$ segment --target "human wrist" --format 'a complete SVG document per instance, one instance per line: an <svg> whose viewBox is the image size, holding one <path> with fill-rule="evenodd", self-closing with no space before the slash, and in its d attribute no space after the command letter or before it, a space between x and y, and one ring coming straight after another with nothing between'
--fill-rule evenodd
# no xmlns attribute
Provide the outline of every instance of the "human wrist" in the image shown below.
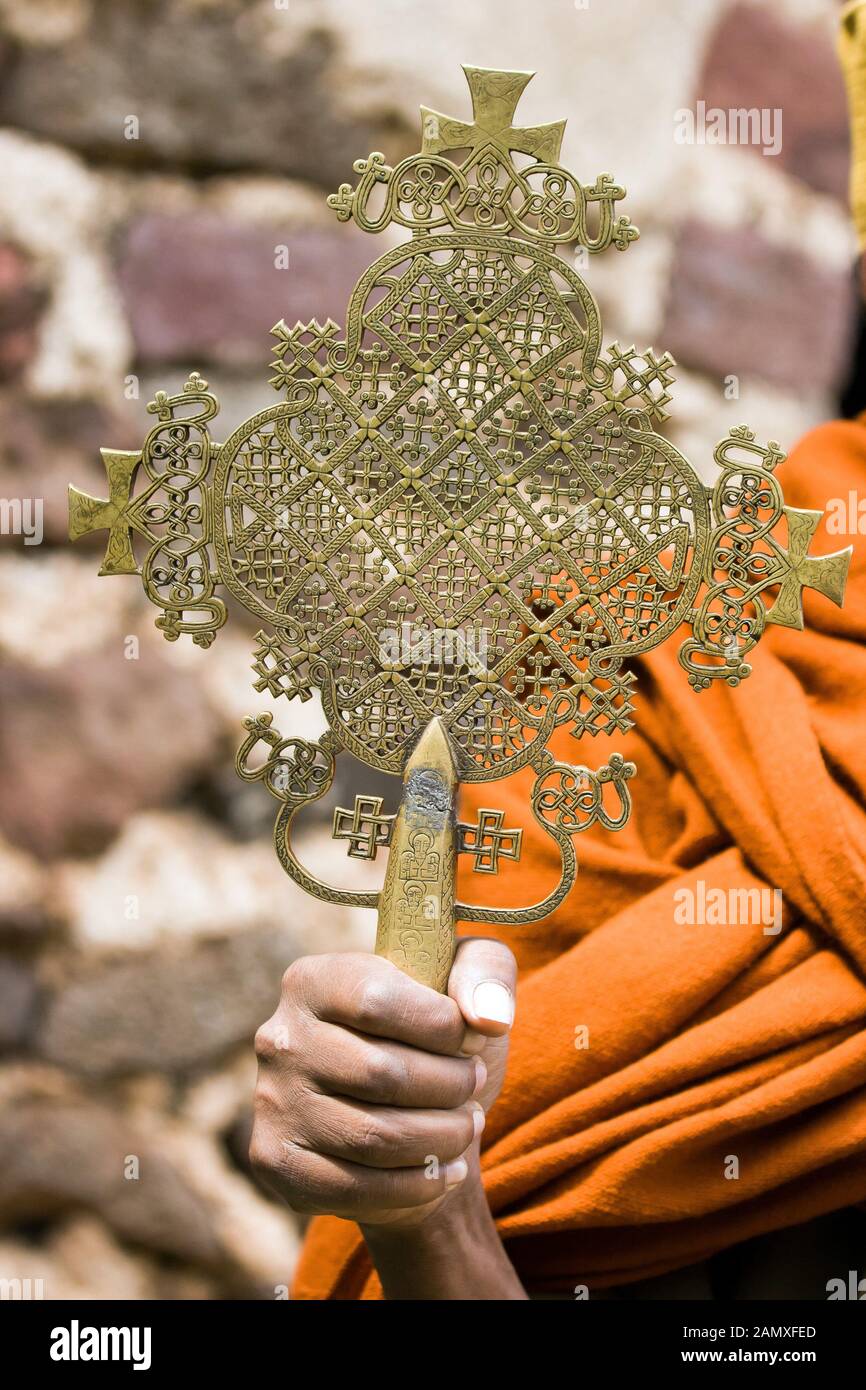
<svg viewBox="0 0 866 1390"><path fill-rule="evenodd" d="M405 1217L393 1222L358 1223L369 1248L391 1248L400 1246L419 1250L434 1247L441 1242L447 1242L452 1248L455 1237L462 1239L465 1231L488 1227L496 1232L477 1164L470 1159L467 1176L442 1198L431 1205L430 1212L406 1212Z"/></svg>
<svg viewBox="0 0 866 1390"><path fill-rule="evenodd" d="M414 1225L386 1224L361 1228L386 1299L443 1300L518 1300L527 1297L497 1233L476 1162L461 1185Z"/></svg>

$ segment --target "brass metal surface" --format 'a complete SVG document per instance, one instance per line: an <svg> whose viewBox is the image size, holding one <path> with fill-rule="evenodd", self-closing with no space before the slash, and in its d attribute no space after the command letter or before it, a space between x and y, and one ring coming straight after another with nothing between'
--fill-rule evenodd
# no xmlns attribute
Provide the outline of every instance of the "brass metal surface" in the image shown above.
<svg viewBox="0 0 866 1390"><path fill-rule="evenodd" d="M474 119L465 122L422 107L422 150L391 168L377 152L355 163L356 180L327 199L338 218L374 233L396 225L408 234L363 273L348 304L345 335L333 321L275 325L271 383L279 397L217 444L209 432L218 402L196 373L176 395L159 392L148 408L156 418L140 454L103 451L110 497L99 500L70 489L70 536L109 531L103 574L139 572L169 641L184 633L208 647L226 619L225 593L232 595L261 622L254 644L255 689L304 701L319 691L329 730L317 743L280 736L267 715L250 719L237 762L241 777L262 781L279 803L274 839L283 867L310 892L335 902L377 906L379 895L333 888L306 872L290 847L293 817L332 785L335 756L344 749L372 768L403 776L424 729L439 728L460 782L487 782L530 766L532 813L560 850L562 882L542 903L510 911L454 903L455 919L505 924L531 921L560 903L576 877L573 836L597 821L615 830L629 818L631 765L614 752L598 770L557 762L546 746L557 727L577 738L628 731L635 708L634 659L686 628L678 656L696 692L721 679L734 686L751 672L746 657L769 622L802 627L801 588L812 587L841 604L850 551L815 559L807 551L820 514L786 507L774 471L784 456L776 443L760 445L745 425L732 430L715 451L719 479L711 489L663 433L675 365L669 354L603 345L599 306L573 264L586 255L627 250L639 232L617 208L625 192L605 173L585 185L558 163L564 122L520 128L514 110L531 73L466 68ZM372 858L392 840L384 897L405 848L405 800L396 818L363 794L334 814L334 832L352 857ZM521 836L491 808L455 831L451 851L469 853L483 874L519 855Z"/></svg>
<svg viewBox="0 0 866 1390"><path fill-rule="evenodd" d="M421 982L443 992L446 988L454 951L454 888L456 844L455 806L458 778L446 731L440 718L432 719L407 760L403 778L403 795L393 825L390 850L379 908L376 952L388 958Z"/></svg>

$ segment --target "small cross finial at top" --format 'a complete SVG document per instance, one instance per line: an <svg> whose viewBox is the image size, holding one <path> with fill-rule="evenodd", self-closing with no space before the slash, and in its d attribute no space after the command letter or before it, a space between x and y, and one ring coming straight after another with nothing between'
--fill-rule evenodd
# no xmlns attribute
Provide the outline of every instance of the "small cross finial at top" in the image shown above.
<svg viewBox="0 0 866 1390"><path fill-rule="evenodd" d="M545 162L557 162L566 121L560 121L533 127L518 127L512 122L521 94L535 73L527 71L497 70L463 65L470 90L473 110L473 122L465 122L422 106L422 154L431 154L466 148L475 149L493 144L506 159L512 151L522 152Z"/></svg>

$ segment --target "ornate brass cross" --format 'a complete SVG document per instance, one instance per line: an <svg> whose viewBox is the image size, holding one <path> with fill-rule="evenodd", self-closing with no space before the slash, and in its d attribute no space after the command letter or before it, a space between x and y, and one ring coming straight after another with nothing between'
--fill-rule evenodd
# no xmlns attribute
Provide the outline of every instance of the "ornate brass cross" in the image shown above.
<svg viewBox="0 0 866 1390"><path fill-rule="evenodd" d="M561 902L577 875L574 837L596 822L615 830L628 820L633 766L615 751L598 770L556 761L546 746L553 730L613 735L631 728L635 678L628 662L686 627L679 655L695 691L721 678L734 686L751 672L745 659L769 622L801 627L804 585L841 604L850 551L816 559L807 550L820 514L786 507L774 471L784 455L739 426L715 450L719 478L711 490L657 427L667 418L674 363L669 355L602 344L600 313L591 292L556 248L577 244L592 253L627 249L639 232L616 208L625 193L606 173L584 186L558 162L564 122L523 129L514 124L515 105L532 74L467 68L474 120L464 123L422 107L422 151L391 168L378 152L354 164L358 180L327 199L337 216L374 233L394 223L410 236L369 266L350 297L344 338L335 323L276 324L272 384L280 397L217 445L208 430L218 402L196 373L175 396L160 392L149 407L157 418L139 454L102 451L109 477L108 501L70 490L70 537L109 529L103 574L139 572L169 641L184 633L208 647L226 619L223 588L256 616L255 689L305 700L318 689L329 729L317 742L280 736L268 714L248 719L236 765L241 778L263 782L278 804L273 837L282 866L309 892L328 901L379 908L378 949L423 981L444 989L451 961L455 920L515 925L540 919ZM533 770L532 813L560 851L561 881L543 901L524 908L486 908L454 901L455 855L467 852L483 874L520 855L522 829L505 827L502 812L483 808L474 827L455 821L458 783L495 780L527 766ZM403 798L393 816L371 795L335 812L333 831L356 859L389 852L382 893L337 889L312 876L295 856L291 833L295 816L332 786L335 756L344 749L371 767L403 776Z"/></svg>

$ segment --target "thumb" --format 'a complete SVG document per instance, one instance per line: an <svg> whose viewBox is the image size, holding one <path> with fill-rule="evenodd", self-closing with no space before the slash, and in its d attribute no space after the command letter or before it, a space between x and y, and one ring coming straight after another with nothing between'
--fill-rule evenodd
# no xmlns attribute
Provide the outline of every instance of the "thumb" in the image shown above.
<svg viewBox="0 0 866 1390"><path fill-rule="evenodd" d="M448 982L448 994L458 1005L469 1027L487 1037L499 1037L507 1033L513 1021L517 970L515 958L511 950L499 941L483 938L471 938L460 940Z"/></svg>

